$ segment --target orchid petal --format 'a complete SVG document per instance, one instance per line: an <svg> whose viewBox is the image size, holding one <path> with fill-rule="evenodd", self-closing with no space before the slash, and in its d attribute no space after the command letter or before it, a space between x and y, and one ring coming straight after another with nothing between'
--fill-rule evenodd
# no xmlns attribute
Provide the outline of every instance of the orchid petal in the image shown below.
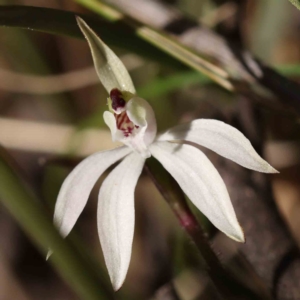
<svg viewBox="0 0 300 300"><path fill-rule="evenodd" d="M142 127L146 127L144 131L142 131L143 135L143 139L146 146L152 143L156 136L157 128L156 124L156 120L154 112L151 106L147 101L142 98L137 97L133 97L126 105L126 112L130 120L136 125Z"/></svg>
<svg viewBox="0 0 300 300"><path fill-rule="evenodd" d="M136 125L143 127L147 125L146 117L147 115L147 110L152 111L153 111L151 107L147 101L143 99L138 97L134 97L127 103L126 108L127 114L130 120Z"/></svg>
<svg viewBox="0 0 300 300"><path fill-rule="evenodd" d="M194 143L208 148L222 156L231 160L247 168L257 171L267 173L278 173L275 169L259 156L252 146L249 140L239 131L233 127L220 121L207 119L199 119L187 124L183 124L172 128L158 138L159 141L167 141L182 140Z"/></svg>
<svg viewBox="0 0 300 300"><path fill-rule="evenodd" d="M109 94L112 89L117 88L122 91L126 91L135 94L135 89L130 76L127 70L119 58L115 54L97 35L80 17L76 17L78 25L86 38L90 47L96 71L101 82Z"/></svg>
<svg viewBox="0 0 300 300"><path fill-rule="evenodd" d="M176 180L184 192L198 209L220 230L233 239L240 242L244 242L244 237L243 232L238 222L225 185L218 172L201 150L189 145L182 145L166 142L157 142L151 145L150 150L152 154Z"/></svg>
<svg viewBox="0 0 300 300"><path fill-rule="evenodd" d="M108 111L106 111L103 113L103 117L104 121L109 128L111 132L112 137L112 141L114 142L122 139L123 138L123 134L121 131L117 129L116 120L114 114Z"/></svg>
<svg viewBox="0 0 300 300"><path fill-rule="evenodd" d="M122 140L120 140L134 151L140 155L144 158L148 158L151 157L151 154L149 150L147 145L145 143L143 138L144 136L145 128L142 128L140 132L132 138L125 138Z"/></svg>
<svg viewBox="0 0 300 300"><path fill-rule="evenodd" d="M123 160L108 176L103 183L100 189L98 205L98 230L101 244L105 261L114 289L118 290L122 285L127 273L131 255L135 216L134 213L134 192L137 181L142 171L145 160L139 154L132 153Z"/></svg>
<svg viewBox="0 0 300 300"><path fill-rule="evenodd" d="M73 227L86 204L90 193L97 180L107 168L131 152L131 150L127 147L120 147L112 150L99 152L92 155L83 160L68 176L65 180L60 190L55 208L54 217L54 223L59 229L63 237L67 236Z"/></svg>

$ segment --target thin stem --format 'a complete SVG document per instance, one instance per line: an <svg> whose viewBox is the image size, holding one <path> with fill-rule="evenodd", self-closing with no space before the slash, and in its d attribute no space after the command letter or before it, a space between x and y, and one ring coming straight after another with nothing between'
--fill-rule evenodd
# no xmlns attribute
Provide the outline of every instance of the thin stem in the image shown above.
<svg viewBox="0 0 300 300"><path fill-rule="evenodd" d="M168 174L160 164L153 159L148 159L145 169L157 188L169 205L179 221L180 224L194 242L202 257L207 273L220 294L225 299L234 299L238 297L238 299L262 299L245 287L240 284L228 271L224 269L218 258L211 248L202 228L190 209L183 193L176 181Z"/></svg>

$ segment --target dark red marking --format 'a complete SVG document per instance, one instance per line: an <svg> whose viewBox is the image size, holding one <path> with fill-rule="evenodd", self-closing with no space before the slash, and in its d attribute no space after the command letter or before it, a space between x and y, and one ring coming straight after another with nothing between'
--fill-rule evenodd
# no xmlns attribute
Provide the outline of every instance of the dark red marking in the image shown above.
<svg viewBox="0 0 300 300"><path fill-rule="evenodd" d="M126 102L125 101L123 98L121 91L116 88L112 90L111 89L110 95L111 101L112 99L112 108L115 110L119 109L117 108L121 108L125 107Z"/></svg>
<svg viewBox="0 0 300 300"><path fill-rule="evenodd" d="M122 131L125 137L127 137L131 135L132 134L135 127L138 128L138 126L135 126L129 118L125 110L120 114L114 114L116 121L117 128Z"/></svg>

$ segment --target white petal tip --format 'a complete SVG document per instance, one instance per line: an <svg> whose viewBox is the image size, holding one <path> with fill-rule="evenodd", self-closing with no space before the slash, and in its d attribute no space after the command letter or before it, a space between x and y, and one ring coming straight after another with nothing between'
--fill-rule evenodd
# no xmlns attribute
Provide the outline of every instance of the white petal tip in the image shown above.
<svg viewBox="0 0 300 300"><path fill-rule="evenodd" d="M112 282L113 290L116 292L122 287L124 280L121 281L119 280L115 282Z"/></svg>
<svg viewBox="0 0 300 300"><path fill-rule="evenodd" d="M123 275L121 270L119 268L118 272L117 270L112 271L111 269L112 272L109 271L109 275L112 286L114 291L117 292L122 286L125 280L126 275L127 274Z"/></svg>
<svg viewBox="0 0 300 300"><path fill-rule="evenodd" d="M48 260L53 253L53 252L50 248L47 253L46 260L47 262Z"/></svg>
<svg viewBox="0 0 300 300"><path fill-rule="evenodd" d="M245 243L245 238L243 230L241 226L240 226L235 230L237 231L233 234L228 235L228 237L229 237L234 240L241 243Z"/></svg>
<svg viewBox="0 0 300 300"><path fill-rule="evenodd" d="M270 171L266 173L276 174L279 174L280 172L274 168L270 166L269 170Z"/></svg>
<svg viewBox="0 0 300 300"><path fill-rule="evenodd" d="M277 174L280 172L278 171L266 162L265 163L264 167L263 165L261 169L262 170L257 170L263 173L276 174Z"/></svg>
<svg viewBox="0 0 300 300"><path fill-rule="evenodd" d="M251 169L255 171L263 173L267 173L272 174L279 173L276 169L272 167L269 163L256 154L256 163L251 166L244 165L244 167Z"/></svg>
<svg viewBox="0 0 300 300"><path fill-rule="evenodd" d="M230 238L236 241L241 243L245 243L245 238L243 233L242 235L234 236L230 236Z"/></svg>

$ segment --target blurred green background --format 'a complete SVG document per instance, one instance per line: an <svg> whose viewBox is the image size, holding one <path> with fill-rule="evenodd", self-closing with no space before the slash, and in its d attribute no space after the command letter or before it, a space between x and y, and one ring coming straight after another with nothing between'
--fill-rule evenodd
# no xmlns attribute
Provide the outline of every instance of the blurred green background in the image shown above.
<svg viewBox="0 0 300 300"><path fill-rule="evenodd" d="M85 156L94 152L115 147L101 116L106 109L107 94L96 77L87 43L79 39L14 28L0 27L0 144L4 147L3 154L10 162L13 157L14 170L30 189L47 215L51 220L58 191L66 175ZM128 274L123 289L117 294L116 299L168 299L159 297L160 287L172 280L182 300L200 299L206 283L200 258L161 196L147 176L143 173L136 190L136 224L132 258ZM140 96L146 98L155 110L159 130L162 131L175 124L199 118L219 118L231 122L231 115L238 111L239 97L216 84L207 77L191 69L184 69L152 60L131 51L126 48L112 47L123 61L129 70ZM45 249L40 253L8 210L0 203L0 300L53 299L58 300L79 299L73 289L58 275L49 262L45 261ZM300 13L287 1L263 0L248 2L241 28L246 47L254 54L286 76L299 82L300 74ZM255 107L260 113L265 124L264 147L266 159L282 172L271 181L278 206L296 241L300 242L299 225L300 206L299 165L300 160L299 119L256 102ZM79 248L82 255L104 278L101 284L106 289L110 290L96 229L96 200L102 177L92 193L89 202L68 240ZM237 10L234 2L215 4L219 1L201 0L167 1L183 12L215 29L234 15ZM0 5L23 5L62 9L84 14L93 13L71 0L1 0ZM222 260L226 264L237 250L234 245L222 236L217 244L223 248ZM12 189L6 195L15 199L15 186L1 173L0 184ZM216 232L199 212L195 212L208 232L212 235ZM39 218L32 214L32 228L39 227Z"/></svg>

